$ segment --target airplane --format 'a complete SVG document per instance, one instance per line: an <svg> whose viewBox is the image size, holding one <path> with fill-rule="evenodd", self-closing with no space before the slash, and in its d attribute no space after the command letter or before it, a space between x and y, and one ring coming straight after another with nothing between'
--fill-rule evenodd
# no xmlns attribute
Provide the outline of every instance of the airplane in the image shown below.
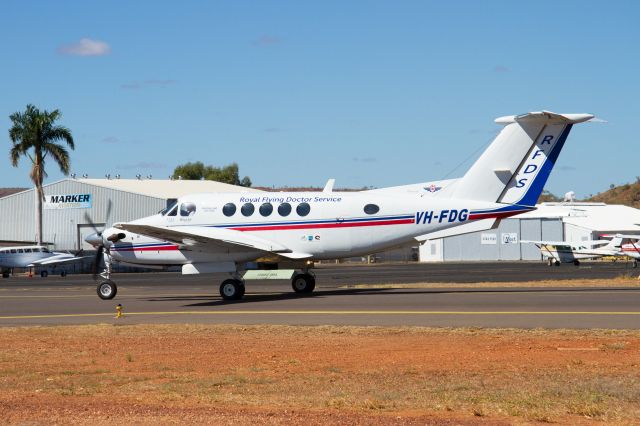
<svg viewBox="0 0 640 426"><path fill-rule="evenodd" d="M106 301L117 295L117 285L112 279L112 262L148 267L181 266L182 274L227 273L231 276L220 284L219 291L223 300L238 300L244 296L246 263L273 264L269 267L293 267L291 285L296 293L312 293L316 283L312 269L314 261L359 256L409 243L423 242L433 235L455 235L496 227L500 219L533 210L573 125L595 119L592 114L559 114L547 110L497 118L495 122L505 126L462 178L356 192L333 192L333 179L328 182L323 192L212 193L187 195L157 214L125 223L119 223L88 236L85 240L97 249L95 265L104 264L97 287L98 296Z"/></svg>
<svg viewBox="0 0 640 426"><path fill-rule="evenodd" d="M563 241L538 241L522 240L521 243L531 243L536 245L540 249L541 253L546 260L549 266L560 266L561 263L572 263L579 267L581 259L597 259L605 256L626 257L630 257L634 259L633 266L636 267L640 258L640 252L638 244L632 241L640 239L640 235L630 235L616 234L614 235L601 235L604 237L611 237L611 240L602 240L586 241L578 243L574 243ZM628 239L631 241L623 245L623 239Z"/></svg>
<svg viewBox="0 0 640 426"><path fill-rule="evenodd" d="M32 246L26 246L4 247L0 248L0 271L3 278L8 278L12 273L14 268L30 268L40 266L57 266L61 264L76 262L86 257L77 257L68 253L50 251L47 247L43 246L34 245ZM49 274L48 270L44 269L40 273L41 277L46 278ZM60 272L61 277L66 277L66 270L62 269Z"/></svg>

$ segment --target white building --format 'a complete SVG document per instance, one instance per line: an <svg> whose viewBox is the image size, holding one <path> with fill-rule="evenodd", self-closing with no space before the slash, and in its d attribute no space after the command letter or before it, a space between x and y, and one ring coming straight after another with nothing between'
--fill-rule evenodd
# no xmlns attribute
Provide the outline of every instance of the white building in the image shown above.
<svg viewBox="0 0 640 426"><path fill-rule="evenodd" d="M498 228L489 230L431 240L420 246L419 251L420 260L426 262L453 261L537 260L541 259L540 250L533 244L520 244L520 240L540 240L577 242L600 239L600 235L620 233L640 235L640 210L622 205L609 205L602 203L574 203L543 203L536 206L536 210L511 218L502 220Z"/></svg>
<svg viewBox="0 0 640 426"><path fill-rule="evenodd" d="M260 191L255 189L236 186L208 180L162 180L140 179L74 179L70 178L44 185L45 202L43 206L43 240L56 250L64 250L93 249L84 242L84 237L94 232L94 228L87 219L87 215L99 227L109 226L116 222L128 221L151 215L161 210L176 198L192 193L221 192ZM35 189L30 189L0 198L0 246L31 244L35 242ZM109 201L112 206L110 217L106 217Z"/></svg>

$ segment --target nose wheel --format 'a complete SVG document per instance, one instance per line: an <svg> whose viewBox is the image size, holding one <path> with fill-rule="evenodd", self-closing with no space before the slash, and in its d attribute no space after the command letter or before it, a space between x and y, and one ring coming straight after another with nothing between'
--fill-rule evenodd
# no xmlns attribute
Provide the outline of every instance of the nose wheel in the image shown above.
<svg viewBox="0 0 640 426"><path fill-rule="evenodd" d="M117 287L114 281L106 280L99 283L97 287L97 293L99 297L103 300L111 300L116 296L117 292Z"/></svg>

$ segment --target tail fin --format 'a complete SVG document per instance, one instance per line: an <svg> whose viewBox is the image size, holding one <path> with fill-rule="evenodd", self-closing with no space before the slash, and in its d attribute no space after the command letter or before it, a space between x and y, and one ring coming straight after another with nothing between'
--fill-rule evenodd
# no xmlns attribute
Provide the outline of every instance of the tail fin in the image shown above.
<svg viewBox="0 0 640 426"><path fill-rule="evenodd" d="M530 206L534 206L538 199L570 131L573 124L588 121L595 116L588 114L558 114L546 111L497 118L496 122L505 126L488 148L456 184L455 190L451 193L451 197L464 199Z"/></svg>
<svg viewBox="0 0 640 426"><path fill-rule="evenodd" d="M624 236L620 234L617 234L613 236L613 237L606 246L603 247L603 248L615 250L621 250L622 241Z"/></svg>

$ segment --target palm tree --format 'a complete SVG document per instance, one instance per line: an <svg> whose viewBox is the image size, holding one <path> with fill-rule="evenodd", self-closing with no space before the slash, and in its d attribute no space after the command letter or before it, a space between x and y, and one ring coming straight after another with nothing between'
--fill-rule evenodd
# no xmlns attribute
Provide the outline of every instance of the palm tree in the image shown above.
<svg viewBox="0 0 640 426"><path fill-rule="evenodd" d="M65 141L70 148L74 150L74 142L70 130L63 126L55 125L55 121L61 117L61 112L57 109L51 112L41 111L30 103L24 112L17 112L9 116L13 124L9 131L9 135L13 145L10 151L10 158L13 166L17 168L20 156L27 156L32 162L30 177L36 188L36 230L37 244L41 245L43 241L42 228L42 205L44 198L43 181L47 174L45 170L45 159L50 155L58 165L63 174L68 175L70 170L69 154L66 148L56 142Z"/></svg>

